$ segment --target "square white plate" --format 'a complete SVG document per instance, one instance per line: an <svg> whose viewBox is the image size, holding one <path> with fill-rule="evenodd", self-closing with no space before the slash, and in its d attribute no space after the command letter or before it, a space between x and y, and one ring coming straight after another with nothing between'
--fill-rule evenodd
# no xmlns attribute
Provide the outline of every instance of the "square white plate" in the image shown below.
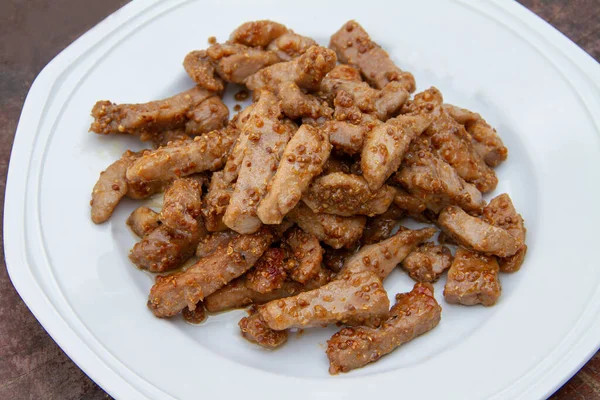
<svg viewBox="0 0 600 400"><path fill-rule="evenodd" d="M25 102L12 153L7 187L4 224L6 260L11 279L25 302L55 340L88 375L117 399L216 398L231 397L304 399L308 398L361 399L371 395L413 398L543 398L562 385L600 346L600 276L597 253L600 213L597 209L600 178L600 65L562 35L513 1L347 1L340 3L311 0L293 2L228 0L223 2L142 0L129 4L92 29L54 59L37 78ZM90 191L100 172L127 148L140 146L136 139L88 134L90 109L97 99L109 99L116 102L143 102L172 95L193 85L180 65L187 51L207 47L207 37L214 35L222 42L240 22L265 18L278 21L323 43L348 19L357 19L403 68L414 73L420 91L434 84L443 92L446 101L481 112L500 133L510 151L509 159L498 170L500 185L495 193L508 192L527 222L529 253L520 273L500 276L504 292L498 304L492 308L451 306L442 301L442 281L436 285L436 295L443 308L442 322L437 328L366 368L333 377L328 375L323 345L334 329L314 329L275 352L264 351L241 340L237 326L242 310L212 317L199 328L180 321L155 319L145 306L152 278L133 267L126 257L135 239L123 223L135 202L123 202L109 222L96 227L89 219ZM391 295L409 290L413 283L398 271L385 284Z"/></svg>

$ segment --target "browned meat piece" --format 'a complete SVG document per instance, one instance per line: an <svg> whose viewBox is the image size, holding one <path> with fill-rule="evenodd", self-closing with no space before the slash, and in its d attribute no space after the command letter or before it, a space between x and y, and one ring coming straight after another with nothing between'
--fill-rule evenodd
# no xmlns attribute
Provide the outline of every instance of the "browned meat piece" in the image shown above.
<svg viewBox="0 0 600 400"><path fill-rule="evenodd" d="M366 269L376 274L382 280L386 278L397 265L421 243L431 238L436 232L436 228L425 228L417 230L411 230L407 229L399 231L393 236L381 242L362 247L357 253L347 260L340 273L361 271Z"/></svg>
<svg viewBox="0 0 600 400"><path fill-rule="evenodd" d="M338 64L334 69L327 74L325 79L339 79L348 81L361 82L362 80L360 70L350 65L346 64Z"/></svg>
<svg viewBox="0 0 600 400"><path fill-rule="evenodd" d="M402 265L403 269L407 271L410 277L417 282L433 282L437 281L444 271L450 267L453 258L449 249L446 246L436 245L432 242L426 242L419 246L414 250L403 260Z"/></svg>
<svg viewBox="0 0 600 400"><path fill-rule="evenodd" d="M153 148L156 149L160 147L165 146L171 143L180 142L188 142L192 140L192 137L185 132L185 129L177 129L175 130L166 130L159 133L152 134L147 137L151 138L149 139L152 143Z"/></svg>
<svg viewBox="0 0 600 400"><path fill-rule="evenodd" d="M417 283L411 292L396 295L396 304L391 308L389 318L381 327L375 329L366 327L344 328L333 336L328 342L326 353L330 362L329 374L335 374L362 367L371 362L375 362L401 345L410 341L436 327L440 323L442 309L433 295L433 287L429 284Z"/></svg>
<svg viewBox="0 0 600 400"><path fill-rule="evenodd" d="M277 171L267 187L267 193L258 206L257 215L264 224L279 224L288 212L295 207L308 187L312 179L320 174L331 150L331 146L326 134L322 130L306 125L302 125L287 144L280 162Z"/></svg>
<svg viewBox="0 0 600 400"><path fill-rule="evenodd" d="M287 217L305 231L314 235L321 241L330 246L336 249L350 246L360 239L366 223L366 216L343 217L329 214L319 214L315 213L301 201L297 206L288 213Z"/></svg>
<svg viewBox="0 0 600 400"><path fill-rule="evenodd" d="M321 268L318 275L304 285L289 279L284 282L281 288L263 294L252 290L247 287L247 277L245 275L231 282L205 299L204 303L207 309L211 312L218 312L230 309L241 308L251 304L263 304L276 299L292 296L304 291L315 289L322 286L330 281L332 276L331 272L325 269Z"/></svg>
<svg viewBox="0 0 600 400"><path fill-rule="evenodd" d="M409 214L414 217L420 215L427 209L427 205L422 201L418 198L408 193L401 189L396 188L396 194L394 198L394 204Z"/></svg>
<svg viewBox="0 0 600 400"><path fill-rule="evenodd" d="M129 256L130 260L138 267L153 272L164 272L179 267L193 255L201 236L205 233L203 225L196 219L200 216L201 196L201 188L196 180L189 178L175 180L171 186L166 190L163 203L163 208L160 214L162 225L151 231L139 242L132 249Z"/></svg>
<svg viewBox="0 0 600 400"><path fill-rule="evenodd" d="M197 304L195 309L191 310L187 307L183 309L182 314L185 321L191 324L199 324L203 322L207 317L205 309L201 302Z"/></svg>
<svg viewBox="0 0 600 400"><path fill-rule="evenodd" d="M323 258L323 250L316 236L305 232L301 229L296 227L287 231L284 240L284 246L288 249L291 256L285 267L289 272L291 279L304 284L318 275L321 269L321 265Z"/></svg>
<svg viewBox="0 0 600 400"><path fill-rule="evenodd" d="M387 84L394 81L400 82L405 89L410 92L414 92L416 86L414 78L410 73L403 71L396 66L390 58L387 52L380 47L377 43L373 42L366 31L356 21L350 20L343 27L332 36L329 47L335 51L340 62L351 64L358 67L367 81L374 86L381 89Z"/></svg>
<svg viewBox="0 0 600 400"><path fill-rule="evenodd" d="M427 139L419 138L414 141L406 155L399 171L394 175L394 179L406 189L415 197L426 204L427 208L437 214L445 205L456 204L471 213L480 214L485 203L481 193L476 187L468 183L460 177L455 169L447 163L430 152L427 143Z"/></svg>
<svg viewBox="0 0 600 400"><path fill-rule="evenodd" d="M232 176L227 171L227 164L224 170L214 172L211 178L209 189L204 201L202 212L208 232L218 232L228 229L226 225L223 223L222 219L230 200L231 194L233 191L233 183L228 181L224 176ZM234 179L238 177L236 171Z"/></svg>
<svg viewBox="0 0 600 400"><path fill-rule="evenodd" d="M367 133L366 129L364 125L357 125L344 121L333 120L325 123L323 128L328 135L331 143L335 149L350 155L360 153L363 148L364 139Z"/></svg>
<svg viewBox="0 0 600 400"><path fill-rule="evenodd" d="M447 206L440 214L438 218L438 224L442 230L460 244L466 247L486 254L495 255L501 257L508 257L513 255L522 247L523 243L515 238L506 230L492 225L478 218L469 215L457 206Z"/></svg>
<svg viewBox="0 0 600 400"><path fill-rule="evenodd" d="M292 328L302 328L319 326L339 322L354 325L360 325L377 326L386 318L389 310L389 301L386 292L380 279L370 271L363 271L354 273L342 273L333 281L317 289L301 293L295 296L272 301L260 307L258 311L260 315L270 328L276 330L282 330Z"/></svg>
<svg viewBox="0 0 600 400"><path fill-rule="evenodd" d="M383 121L398 113L409 97L409 93L397 82L390 83L380 90L372 88L365 82L350 81L326 77L322 82L320 88L321 92L331 99L333 98L341 91L348 93L353 104L362 112L372 114ZM352 104L347 104L346 107L350 106Z"/></svg>
<svg viewBox="0 0 600 400"><path fill-rule="evenodd" d="M227 124L229 117L229 110L219 97L214 96L206 100L189 112L188 117L189 119L186 124L185 129L187 134L194 135L205 133L223 128Z"/></svg>
<svg viewBox="0 0 600 400"><path fill-rule="evenodd" d="M215 75L215 68L204 49L199 51L193 51L187 54L183 62L184 68L193 81L197 83L200 86L214 92L222 92L224 88L223 80Z"/></svg>
<svg viewBox="0 0 600 400"><path fill-rule="evenodd" d="M195 137L192 142L179 142L151 151L147 151L128 168L126 176L129 182L138 182L169 181L176 178L208 170L214 171L222 167L232 146L239 135L239 131L234 129L226 128L220 131L215 131Z"/></svg>
<svg viewBox="0 0 600 400"><path fill-rule="evenodd" d="M99 101L94 105L91 114L95 119L89 130L99 134L125 133L138 135L147 132L159 132L166 129L175 129L184 127L188 120L188 116L191 111L208 98L214 96L214 93L196 85L194 88L166 99L140 104L115 104L108 101Z"/></svg>
<svg viewBox="0 0 600 400"><path fill-rule="evenodd" d="M448 104L444 104L443 109L459 123L465 126L466 130L471 136L473 145L477 153L483 158L487 165L494 167L506 159L508 155L508 151L495 129L490 126L480 115L471 111Z"/></svg>
<svg viewBox="0 0 600 400"><path fill-rule="evenodd" d="M267 192L267 185L277 170L277 166L286 146L295 128L294 124L280 121L281 113L279 102L273 94L267 91L262 91L260 97L242 131L242 135L247 136L245 149L235 187L223 218L223 222L231 229L244 234L256 232L262 224L257 214L258 205Z"/></svg>
<svg viewBox="0 0 600 400"><path fill-rule="evenodd" d="M386 239L391 236L393 229L404 214L404 210L392 203L389 208L383 214L367 219L367 223L361 239L361 244L367 245L379 242Z"/></svg>
<svg viewBox="0 0 600 400"><path fill-rule="evenodd" d="M527 249L525 244L526 230L522 216L517 213L508 194L501 194L490 201L483 211L483 220L492 225L504 229L519 242L522 243L521 248L512 256L498 259L501 272L515 272L519 270L524 259Z"/></svg>
<svg viewBox="0 0 600 400"><path fill-rule="evenodd" d="M339 249L335 249L328 246L324 246L324 251L323 262L326 268L335 273L338 273L343 267L347 259L354 255L358 250L359 243L356 243L356 247L349 249L343 248Z"/></svg>
<svg viewBox="0 0 600 400"><path fill-rule="evenodd" d="M398 169L411 142L423 132L430 125L430 119L425 116L412 116L403 115L389 120L385 123L375 128L367 135L361 155L361 165L364 176L371 190L376 190L381 187L386 180Z"/></svg>
<svg viewBox="0 0 600 400"><path fill-rule="evenodd" d="M384 213L389 207L393 200L395 195L395 189L390 186L385 185L374 191L369 190L366 180L360 176L349 174L337 173L333 173L328 175L322 176L316 179L301 199L316 213L325 213L343 216L364 215L371 216Z"/></svg>
<svg viewBox="0 0 600 400"><path fill-rule="evenodd" d="M121 158L109 166L105 171L101 172L100 176L92 191L91 210L91 217L93 222L97 224L104 222L109 219L119 202L128 192L128 181L126 177L126 172L128 167L133 164L134 160L139 157L139 153L135 153L130 151L126 151Z"/></svg>
<svg viewBox="0 0 600 400"><path fill-rule="evenodd" d="M454 260L448 274L447 281L444 290L444 297L447 302L453 304L471 305L482 304L485 306L490 306L495 304L501 293L501 286L498 278L499 270L498 262L494 256L488 256L467 250L461 247L458 247Z"/></svg>
<svg viewBox="0 0 600 400"><path fill-rule="evenodd" d="M319 89L321 82L325 75L335 67L336 61L336 57L334 52L326 48L318 46L312 46L304 54L293 60L272 65L261 70L247 78L245 82L246 86L251 90L256 90L266 89L275 92L277 91L282 82L294 82L301 88L311 91L315 91Z"/></svg>
<svg viewBox="0 0 600 400"><path fill-rule="evenodd" d="M305 53L310 47L318 45L313 39L297 34L290 30L268 44L267 49L268 50L275 52L280 59L284 61L289 61Z"/></svg>
<svg viewBox="0 0 600 400"><path fill-rule="evenodd" d="M429 127L425 130L424 134L429 140L432 151L440 158L455 168L459 176L466 181L475 185L477 189L484 193L494 190L498 181L494 171L490 168L476 151L471 138L463 126L454 120L442 107L442 94L434 87L416 95L411 106L407 107L407 111L431 114L432 122Z"/></svg>
<svg viewBox="0 0 600 400"><path fill-rule="evenodd" d="M281 346L287 341L288 335L287 331L276 331L269 328L268 326L256 311L252 311L250 315L241 319L239 323L240 330L243 337L250 342L255 343L262 347L269 349L273 349Z"/></svg>
<svg viewBox="0 0 600 400"><path fill-rule="evenodd" d="M266 67L272 65L281 61L277 54L273 52L246 46L239 44L215 44L208 48L206 52L216 69L216 73L225 81L234 83L243 84L245 79Z"/></svg>
<svg viewBox="0 0 600 400"><path fill-rule="evenodd" d="M126 222L127 224L136 235L140 237L143 237L156 228L161 224L158 213L147 207L142 206L137 208L131 213Z"/></svg>
<svg viewBox="0 0 600 400"><path fill-rule="evenodd" d="M248 46L255 47L267 47L271 42L287 32L289 31L285 26L276 22L268 20L258 20L244 23L237 28L230 36L229 41L233 43L237 43Z"/></svg>
<svg viewBox="0 0 600 400"><path fill-rule="evenodd" d="M216 291L251 268L271 244L275 237L268 228L263 228L253 235L242 235L232 240L228 246L219 247L216 251L207 257L201 259L184 271L165 276L159 276L149 295L148 306L157 317L169 317L177 314L186 306L193 311L197 303Z"/></svg>
<svg viewBox="0 0 600 400"><path fill-rule="evenodd" d="M196 256L200 258L206 257L210 255L216 251L220 247L226 246L230 241L239 236L239 233L229 230L213 233L202 238L201 239L196 250Z"/></svg>
<svg viewBox="0 0 600 400"><path fill-rule="evenodd" d="M294 120L303 117L307 117L317 119L321 117L329 118L333 112L327 105L326 103L309 94L304 93L295 82L284 82L279 86L278 95L282 103L281 105L283 113L288 117Z"/></svg>
<svg viewBox="0 0 600 400"><path fill-rule="evenodd" d="M269 248L256 263L254 267L246 274L246 287L251 290L264 294L282 287L287 277L287 273L284 265L285 251L279 248Z"/></svg>

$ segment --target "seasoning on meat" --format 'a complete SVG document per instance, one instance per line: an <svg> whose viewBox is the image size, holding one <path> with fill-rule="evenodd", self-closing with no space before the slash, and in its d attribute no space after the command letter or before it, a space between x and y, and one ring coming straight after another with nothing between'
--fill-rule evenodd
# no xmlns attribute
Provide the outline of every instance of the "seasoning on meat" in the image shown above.
<svg viewBox="0 0 600 400"><path fill-rule="evenodd" d="M453 259L452 254L446 246L436 245L432 242L427 242L420 245L407 256L402 262L403 269L407 271L410 277L417 282L433 282L437 281L444 271L450 268Z"/></svg>
<svg viewBox="0 0 600 400"><path fill-rule="evenodd" d="M133 232L139 237L143 237L150 232L155 229L161 224L160 219L160 214L145 206L142 206L137 208L131 213L126 222Z"/></svg>

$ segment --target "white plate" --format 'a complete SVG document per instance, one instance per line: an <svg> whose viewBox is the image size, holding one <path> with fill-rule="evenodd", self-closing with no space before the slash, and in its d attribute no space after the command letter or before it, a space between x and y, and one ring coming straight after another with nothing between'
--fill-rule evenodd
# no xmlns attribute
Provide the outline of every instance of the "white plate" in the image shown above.
<svg viewBox="0 0 600 400"><path fill-rule="evenodd" d="M363 398L372 394L424 398L543 398L559 387L598 349L600 342L600 303L597 229L600 219L597 207L600 177L600 68L583 50L513 1L406 1L393 3L345 1L343 5L314 0L284 4L270 0L209 2L147 0L131 3L99 24L55 58L36 79L25 102L10 163L4 220L6 260L11 279L25 302L55 340L91 378L117 398L221 398L240 394L250 398ZM450 306L441 299L442 282L436 285L436 295L443 308L442 322L437 328L372 365L345 375L329 377L323 345L333 329L314 329L275 352L266 352L241 340L236 324L242 311L219 315L200 327L154 318L145 305L152 278L132 266L126 255L135 240L123 223L135 203L125 201L108 223L95 227L89 216L90 191L100 172L128 147L140 146L135 139L88 134L90 108L98 98L121 102L142 102L167 96L192 86L180 64L188 50L207 47L207 36L215 35L221 42L240 22L269 17L323 42L347 20L355 17L391 54L401 67L414 73L420 91L434 84L445 94L445 100L480 112L498 129L510 151L509 160L498 169L500 181L497 193L508 191L527 223L529 254L521 273L502 276L503 296L494 308ZM385 284L391 294L411 289L411 281L398 271Z"/></svg>

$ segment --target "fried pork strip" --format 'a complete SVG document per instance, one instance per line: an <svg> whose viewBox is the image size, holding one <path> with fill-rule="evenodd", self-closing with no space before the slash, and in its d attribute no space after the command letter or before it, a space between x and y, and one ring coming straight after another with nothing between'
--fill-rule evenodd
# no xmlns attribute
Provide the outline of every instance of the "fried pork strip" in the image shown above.
<svg viewBox="0 0 600 400"><path fill-rule="evenodd" d="M427 242L420 245L407 256L402 262L402 268L407 271L410 277L417 282L433 282L437 281L444 271L450 267L453 259L452 254L446 246L436 245L432 242Z"/></svg>
<svg viewBox="0 0 600 400"><path fill-rule="evenodd" d="M285 344L288 338L288 332L284 330L282 331L276 331L270 328L255 310L252 310L250 315L241 319L238 325L239 325L241 331L242 337L252 343L258 344L260 346L269 349L273 349Z"/></svg>
<svg viewBox="0 0 600 400"><path fill-rule="evenodd" d="M306 232L315 235L319 240L336 249L344 247L349 247L360 239L366 223L366 216L343 217L329 214L321 214L315 213L306 205L301 201L297 206L288 213L287 217L294 222Z"/></svg>
<svg viewBox="0 0 600 400"><path fill-rule="evenodd" d="M282 287L287 277L287 273L284 265L285 257L285 251L280 248L269 248L256 263L252 269L246 275L246 287L251 290L255 291L262 294L268 293Z"/></svg>
<svg viewBox="0 0 600 400"><path fill-rule="evenodd" d="M313 39L297 34L290 30L269 43L267 50L275 52L280 59L284 61L289 61L305 53L309 48L318 44Z"/></svg>
<svg viewBox="0 0 600 400"><path fill-rule="evenodd" d="M229 39L230 43L238 43L247 46L265 48L274 40L288 32L288 28L279 23L268 20L259 20L255 21L250 21L241 25L232 32Z"/></svg>
<svg viewBox="0 0 600 400"><path fill-rule="evenodd" d="M361 245L367 245L379 242L388 238L392 235L392 230L398 222L403 216L405 211L394 204L391 204L387 210L382 214L367 219L367 223L361 238Z"/></svg>
<svg viewBox="0 0 600 400"><path fill-rule="evenodd" d="M129 256L130 260L138 267L153 272L164 272L179 267L194 254L199 240L206 233L200 219L199 221L201 202L201 187L197 181L191 178L182 178L174 181L165 192L162 210L159 217L162 224L145 235L132 249Z"/></svg>
<svg viewBox="0 0 600 400"><path fill-rule="evenodd" d="M227 107L220 98L215 96L207 99L188 113L188 120L185 125L185 133L192 135L196 135L209 132L223 128L227 124L229 117L229 111Z"/></svg>
<svg viewBox="0 0 600 400"><path fill-rule="evenodd" d="M500 257L506 257L513 256L524 245L521 241L512 236L509 232L502 228L494 226L476 217L471 216L457 206L447 206L440 214L438 218L438 224L445 233L461 245L479 252Z"/></svg>
<svg viewBox="0 0 600 400"><path fill-rule="evenodd" d="M425 228L417 230L404 230L400 231L391 237L378 243L364 246L355 254L351 257L347 259L340 273L341 274L346 272L355 273L366 269L376 274L381 280L385 279L398 264L415 249L416 246L429 239L436 233L436 229L432 228Z"/></svg>
<svg viewBox="0 0 600 400"><path fill-rule="evenodd" d="M285 268L289 270L290 278L295 281L304 284L318 276L321 269L321 265L323 258L323 250L316 236L305 232L301 229L296 227L285 232L283 244L290 250L291 258Z"/></svg>
<svg viewBox="0 0 600 400"><path fill-rule="evenodd" d="M444 297L447 302L453 304L471 305L482 304L486 306L490 306L495 304L501 293L501 286L498 278L499 270L498 262L494 256L485 255L467 250L463 248L458 248L453 262L448 273L448 278L444 290Z"/></svg>
<svg viewBox="0 0 600 400"><path fill-rule="evenodd" d="M196 256L200 258L206 257L215 252L219 247L226 246L230 241L239 236L239 233L229 230L217 232L210 234L206 236L201 239L196 250Z"/></svg>
<svg viewBox="0 0 600 400"><path fill-rule="evenodd" d="M524 260L527 250L527 245L525 244L526 230L522 216L517 213L508 194L501 194L490 201L483 211L483 220L492 225L504 229L522 245L514 255L503 258L499 257L498 262L500 267L500 271L505 272L515 272L519 270Z"/></svg>
<svg viewBox="0 0 600 400"><path fill-rule="evenodd" d="M281 101L282 112L289 118L294 120L303 117L317 119L321 117L329 118L333 112L326 104L314 96L304 93L296 83L292 82L282 82L278 89L278 95Z"/></svg>
<svg viewBox="0 0 600 400"><path fill-rule="evenodd" d="M126 222L133 232L139 237L143 237L153 230L157 228L161 224L160 219L160 214L145 206L142 206L137 208L131 213Z"/></svg>
<svg viewBox="0 0 600 400"><path fill-rule="evenodd" d="M239 84L243 84L247 78L264 68L281 61L275 52L268 51L239 44L232 44L216 44L209 47L206 51L208 57L215 67L216 73L225 81Z"/></svg>
<svg viewBox="0 0 600 400"><path fill-rule="evenodd" d="M185 70L192 80L197 83L198 86L214 92L219 93L224 90L224 83L222 79L216 75L215 67L207 54L206 50L201 50L188 53L184 59L183 64Z"/></svg>
<svg viewBox="0 0 600 400"><path fill-rule="evenodd" d="M276 238L269 228L263 228L252 235L241 235L235 238L226 246L218 247L216 251L210 255L201 259L184 271L165 276L159 276L149 295L148 306L157 317L169 317L177 314L187 306L190 310L194 310L197 303L216 291L251 268Z"/></svg>
<svg viewBox="0 0 600 400"><path fill-rule="evenodd" d="M440 322L442 310L433 295L433 287L429 284L417 283L410 293L396 294L396 304L391 308L389 318L380 328L358 327L344 328L333 336L328 342L326 353L330 362L329 374L335 374L362 367L378 360L383 356L391 352L401 345L410 341L436 327Z"/></svg>
<svg viewBox="0 0 600 400"><path fill-rule="evenodd" d="M416 86L414 78L409 72L405 72L398 68L393 62L386 51L381 48L377 43L373 42L366 31L356 21L350 20L346 24L332 36L329 47L335 51L340 62L354 65L360 69L363 75L368 82L375 87L380 89L389 83L396 81L402 84L405 90L411 93L415 91Z"/></svg>
<svg viewBox="0 0 600 400"><path fill-rule="evenodd" d="M166 99L140 104L115 104L108 101L98 101L90 112L95 121L91 124L90 131L100 134L106 134L125 133L138 135L147 132L157 132L167 129L174 129L184 127L189 118L188 116L191 111L207 99L215 95L212 91L197 86L189 90Z"/></svg>
<svg viewBox="0 0 600 400"><path fill-rule="evenodd" d="M361 155L361 167L365 178L371 190L376 190L381 187L386 180L398 169L407 150L411 142L417 137L428 127L431 122L429 118L421 115L417 116L407 116L403 115L392 119L370 131L366 138Z"/></svg>
<svg viewBox="0 0 600 400"><path fill-rule="evenodd" d="M325 75L335 67L336 61L336 57L334 52L326 48L318 46L312 46L303 54L297 58L287 62L278 63L265 68L248 77L245 82L246 86L251 90L257 91L262 89L266 89L273 92L277 92L282 82L294 82L301 88L311 91L315 91L319 89L321 82Z"/></svg>
<svg viewBox="0 0 600 400"><path fill-rule="evenodd" d="M363 215L372 216L384 213L388 209L394 198L396 193L394 188L386 185L382 186L375 190L371 191L368 186L366 181L363 177L351 174L337 173L333 173L317 178L303 196L302 199L315 213L325 213L343 216Z"/></svg>
<svg viewBox="0 0 600 400"><path fill-rule="evenodd" d="M302 328L318 326L338 322L355 325L361 324L376 326L388 315L389 301L380 279L370 271L363 271L354 273L343 273L335 280L317 289L301 293L295 296L272 301L260 307L258 313L270 328L276 330L284 330L290 328Z"/></svg>
<svg viewBox="0 0 600 400"><path fill-rule="evenodd" d="M294 124L280 121L281 113L279 102L273 94L267 91L261 91L260 97L242 131L242 135L247 136L243 158L233 193L223 218L223 222L231 229L244 234L254 233L259 229L262 223L257 214L258 205L267 192L267 185L275 173L283 152L295 128Z"/></svg>
<svg viewBox="0 0 600 400"><path fill-rule="evenodd" d="M276 172L272 179L267 187L267 192L257 208L257 215L264 224L279 224L288 212L297 205L313 178L321 173L324 165L329 156L331 149L331 145L324 131L307 125L302 125L287 144Z"/></svg>

